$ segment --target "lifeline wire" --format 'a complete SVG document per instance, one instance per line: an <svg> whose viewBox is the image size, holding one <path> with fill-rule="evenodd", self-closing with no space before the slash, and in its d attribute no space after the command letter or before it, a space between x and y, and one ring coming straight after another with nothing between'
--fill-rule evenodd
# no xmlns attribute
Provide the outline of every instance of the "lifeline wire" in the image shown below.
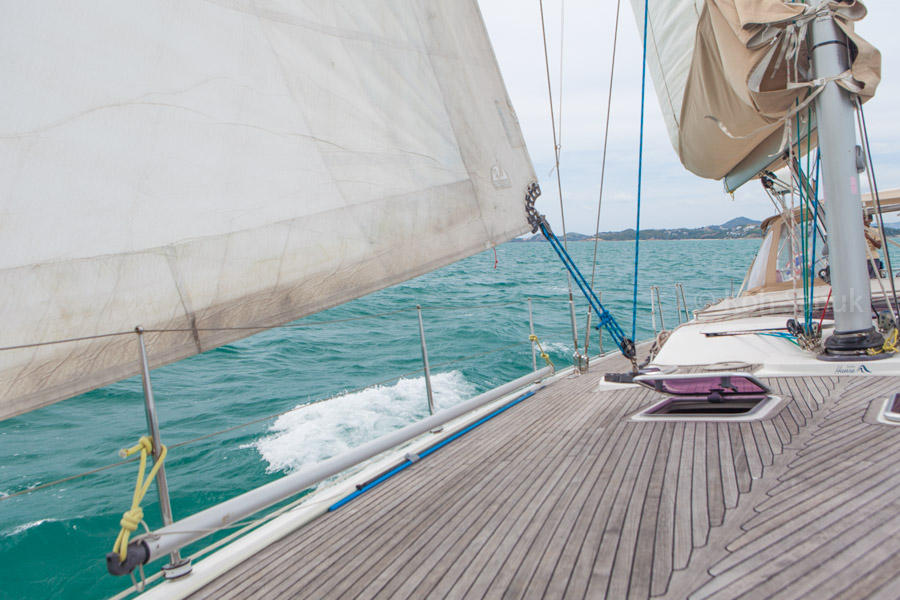
<svg viewBox="0 0 900 600"><path fill-rule="evenodd" d="M636 235L635 252L635 261L633 295L633 304L632 329L631 340L635 339L636 331L637 298L638 280L639 252L640 228L641 183L642 179L642 162L644 119L646 76L647 37L649 0L645 0L644 5L645 12L644 17L643 40L642 73L641 102L640 130L639 139L639 155L637 201Z"/></svg>
<svg viewBox="0 0 900 600"><path fill-rule="evenodd" d="M415 306L394 311L339 319L284 324L262 325L247 327L213 327L150 329L145 327L144 333L170 333L197 332L237 331L256 331L260 332L271 329L297 329L321 325L342 323L379 318L416 310ZM134 336L134 329L126 331L116 332L26 344L12 346L0 347L0 351L17 350L59 344L129 335ZM466 310L507 306L521 303L524 301L458 306L421 306L422 310Z"/></svg>
<svg viewBox="0 0 900 600"><path fill-rule="evenodd" d="M271 414L221 430L173 444L168 445L168 448L173 449L189 445L211 438L226 434L245 427L282 416L288 413L356 393L412 375L420 373L422 369L416 369L363 387L345 391L337 396L332 396L311 401L299 406L295 406L280 412ZM135 457L120 461L56 480L17 491L0 497L0 502L31 493L102 472L114 468L140 460ZM435 367L442 367L490 354L504 351L530 342L522 341L492 350L463 357L459 359L433 365Z"/></svg>

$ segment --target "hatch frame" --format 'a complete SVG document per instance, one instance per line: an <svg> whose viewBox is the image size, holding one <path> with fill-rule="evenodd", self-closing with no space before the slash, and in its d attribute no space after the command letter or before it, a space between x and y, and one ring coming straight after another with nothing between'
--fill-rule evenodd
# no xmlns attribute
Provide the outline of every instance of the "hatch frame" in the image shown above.
<svg viewBox="0 0 900 600"><path fill-rule="evenodd" d="M721 372L713 373L670 374L657 373L640 375L634 378L635 383L666 396L663 400L656 402L633 415L630 420L645 422L675 421L686 422L698 421L745 422L763 420L772 415L782 404L782 398L773 394L768 386L749 372ZM678 385L666 387L666 383L677 383L687 384L697 380L717 380L718 386L713 381L702 393L696 389L679 389ZM744 380L744 389L738 389L741 385L733 380ZM746 408L737 412L729 412L728 408ZM701 409L696 412L689 412L692 405ZM720 401L709 399L716 393ZM675 408L679 412L670 412Z"/></svg>

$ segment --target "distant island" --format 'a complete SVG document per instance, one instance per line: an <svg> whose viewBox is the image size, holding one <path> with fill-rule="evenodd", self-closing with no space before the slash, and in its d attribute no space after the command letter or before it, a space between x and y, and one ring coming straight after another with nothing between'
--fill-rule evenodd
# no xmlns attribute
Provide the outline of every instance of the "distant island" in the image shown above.
<svg viewBox="0 0 900 600"><path fill-rule="evenodd" d="M761 222L744 217L738 217L722 224L696 228L660 229L641 229L641 240L691 240L714 239L743 239L762 238L762 232L760 226ZM635 230L630 228L625 230L616 232L601 232L597 237L574 232L570 232L565 235L565 241L593 241L597 239L603 241L635 241ZM895 237L900 236L900 222L884 222L885 234L889 237ZM546 240L542 234L537 234L513 239L512 242L545 242Z"/></svg>
<svg viewBox="0 0 900 600"><path fill-rule="evenodd" d="M662 229L641 229L641 240L678 240L762 238L762 233L759 226L761 222L744 217L738 217L720 225L712 225L704 227L694 228ZM630 228L622 231L612 232L603 232L596 236L591 236L573 232L568 232L564 238L568 241L591 241L598 239L604 241L626 241L635 239L635 229ZM542 234L538 234L516 238L513 242L541 242L546 240Z"/></svg>

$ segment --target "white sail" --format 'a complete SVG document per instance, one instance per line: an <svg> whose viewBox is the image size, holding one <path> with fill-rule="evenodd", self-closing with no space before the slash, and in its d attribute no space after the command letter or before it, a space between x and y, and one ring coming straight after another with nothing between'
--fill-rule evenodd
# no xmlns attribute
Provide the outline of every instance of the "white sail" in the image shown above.
<svg viewBox="0 0 900 600"><path fill-rule="evenodd" d="M672 143L685 168L703 177L719 179L727 176L758 147L769 141L773 152L760 157L754 174L777 159L780 152L784 117L817 86L806 69L806 40L796 36L795 24L814 17L805 4L775 0L667 0L649 2L647 62ZM855 56L850 73L840 84L857 93L865 100L874 95L880 76L880 56L877 50L853 32L852 24L866 15L861 3L853 1L846 3L828 2L829 8L835 11L836 20L851 40ZM631 0L639 31L643 34L644 0Z"/></svg>
<svg viewBox="0 0 900 600"><path fill-rule="evenodd" d="M0 28L0 77L4 83L0 121L0 418L6 418L134 374L138 368L136 335L107 335L147 328L151 366L168 363L402 281L502 242L527 230L522 198L535 177L475 0L332 0L328 2L197 0L158 2L22 2L4 0Z"/></svg>

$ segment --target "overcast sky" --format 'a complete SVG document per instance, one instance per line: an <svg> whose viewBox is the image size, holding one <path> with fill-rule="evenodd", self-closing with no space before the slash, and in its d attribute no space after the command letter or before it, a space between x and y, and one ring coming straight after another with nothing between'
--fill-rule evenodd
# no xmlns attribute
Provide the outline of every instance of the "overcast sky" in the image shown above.
<svg viewBox="0 0 900 600"><path fill-rule="evenodd" d="M592 234L596 228L600 173L616 6L615 0L544 0L555 111L562 111L561 168L566 230ZM479 0L506 86L516 110L543 193L538 205L558 234L562 231L553 155L553 144L541 31L539 0ZM693 227L720 224L739 215L761 220L774 212L758 181L749 182L736 193L734 200L724 192L721 182L699 178L683 169L670 143L648 73L645 133L641 228ZM637 186L637 157L640 109L641 43L630 0L622 0L605 183L600 221L601 232L634 227ZM900 58L900 9L894 2L868 2L870 14L856 29L882 52L882 80L875 98L864 106L879 189L900 188L900 70L895 59ZM560 95L560 54L563 74Z"/></svg>

